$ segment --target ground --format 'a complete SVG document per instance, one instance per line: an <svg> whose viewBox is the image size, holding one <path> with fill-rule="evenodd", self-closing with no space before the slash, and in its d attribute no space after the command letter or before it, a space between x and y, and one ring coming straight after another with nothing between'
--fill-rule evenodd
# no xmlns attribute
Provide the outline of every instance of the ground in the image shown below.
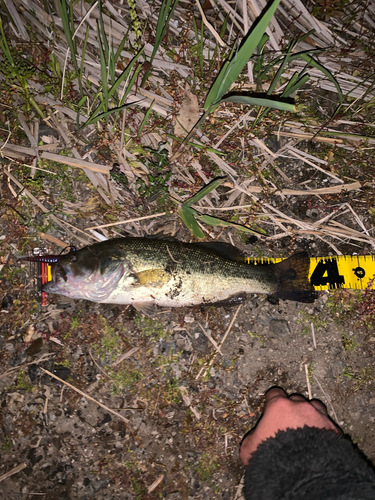
<svg viewBox="0 0 375 500"><path fill-rule="evenodd" d="M181 140L200 118L208 91L230 50L220 44L206 23L207 19L230 47L241 33L238 22L205 4L204 37L197 5L180 3L173 14L169 28L158 41L154 27L161 6L152 5L153 21L149 25L148 3L115 7L105 1L101 18L99 8L93 9L83 66L80 62L86 33L79 32L76 48L70 41L51 2L14 3L17 13L2 11L0 87L1 152L0 323L0 490L6 499L203 499L240 500L243 471L238 452L242 436L255 425L262 411L265 391L274 385L324 401L330 415L375 465L374 411L375 407L375 298L371 282L365 290L335 289L320 291L315 303L303 304L250 293L242 303L161 310L152 319L129 307L76 300L53 294L43 297L37 292L35 264L20 260L37 248L56 256L69 245L79 248L105 238L128 236L174 238L184 242L219 241L232 244L249 257L287 257L304 249L312 256L374 254L373 105L373 2L361 2L343 9L337 2L303 4L277 11L267 51L253 57L255 84L248 83L247 66L238 79L240 90L267 91L276 73L272 62L276 45L285 56L289 41L314 26L318 30L289 50L324 49L317 64L309 66L310 81L298 91L297 107L293 112L271 109L259 118L259 105L249 108L240 103L225 103L196 128L195 147L179 150ZM146 41L145 55L123 81L127 101L105 89L115 82L110 72L112 62L119 78ZM295 71L302 71L308 61L296 59L289 63L275 89L280 93ZM125 36L124 52L116 61L105 48L103 32L116 49ZM87 11L84 2L71 8L76 29ZM67 46L77 51L78 69L71 58L63 75ZM137 99L137 107L113 110ZM108 97L110 114L102 107ZM143 31L138 35L137 15ZM249 8L250 26L255 13Z"/></svg>
<svg viewBox="0 0 375 500"><path fill-rule="evenodd" d="M323 292L315 304L303 305L285 300L273 305L263 297L251 297L239 308L184 309L161 313L157 320L143 317L133 311L77 301L54 300L45 308L36 307L33 339L26 343L18 332L2 340L2 366L7 369L0 379L2 394L2 473L23 462L27 468L3 482L4 495L11 500L41 492L48 498L197 498L234 498L243 470L238 457L238 447L242 436L256 421L260 414L265 390L274 385L281 385L290 393L299 392L308 397L306 367L313 397L321 399L327 406L329 413L371 460L375 460L374 421L374 337L364 329L360 318L343 320L342 291L332 293ZM219 342L237 312L235 320L209 374L198 376L201 368L215 351L201 328ZM84 392L84 397L42 371L42 367ZM135 347L136 351L118 365L116 359ZM160 484L149 495L146 490L159 478ZM311 334L311 324L315 325L316 349ZM108 410L119 412L126 422ZM107 408L101 407L89 397L104 404ZM12 308L23 308L21 303Z"/></svg>

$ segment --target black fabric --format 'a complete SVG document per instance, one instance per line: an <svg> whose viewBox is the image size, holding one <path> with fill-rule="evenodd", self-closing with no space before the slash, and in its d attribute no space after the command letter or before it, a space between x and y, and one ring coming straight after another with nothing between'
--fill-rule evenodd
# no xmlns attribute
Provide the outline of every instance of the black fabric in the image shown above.
<svg viewBox="0 0 375 500"><path fill-rule="evenodd" d="M305 427L295 430L280 431L274 438L268 439L259 446L245 471L245 500L375 500L375 474L365 458L354 446L350 440L338 437L333 431Z"/></svg>

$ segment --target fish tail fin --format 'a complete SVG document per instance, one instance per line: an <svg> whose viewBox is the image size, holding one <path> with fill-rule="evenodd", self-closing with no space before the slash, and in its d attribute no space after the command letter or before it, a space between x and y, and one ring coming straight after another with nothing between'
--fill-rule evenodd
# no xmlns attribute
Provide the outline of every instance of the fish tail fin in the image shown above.
<svg viewBox="0 0 375 500"><path fill-rule="evenodd" d="M310 303L314 302L318 295L309 280L310 259L307 251L302 251L286 259L279 263L275 264L275 272L277 279L277 287L274 295L279 298L297 301L299 302Z"/></svg>

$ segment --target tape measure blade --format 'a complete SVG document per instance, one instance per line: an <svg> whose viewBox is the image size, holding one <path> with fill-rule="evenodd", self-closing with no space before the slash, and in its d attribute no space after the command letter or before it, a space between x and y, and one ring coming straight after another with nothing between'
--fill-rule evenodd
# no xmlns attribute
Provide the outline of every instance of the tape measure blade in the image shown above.
<svg viewBox="0 0 375 500"><path fill-rule="evenodd" d="M328 290L344 288L347 289L365 289L368 287L375 289L375 255L359 256L342 255L340 256L333 256L311 257L310 262L309 278L315 290ZM254 257L246 259L248 263L254 265L264 265L273 264L285 260L281 258L259 258Z"/></svg>
<svg viewBox="0 0 375 500"><path fill-rule="evenodd" d="M370 284L370 288L375 289L375 283L370 281L375 277L375 261L374 256L353 256L343 255L341 256L315 257L310 259L310 279L313 285L316 290L327 290L340 288L351 289L366 289Z"/></svg>

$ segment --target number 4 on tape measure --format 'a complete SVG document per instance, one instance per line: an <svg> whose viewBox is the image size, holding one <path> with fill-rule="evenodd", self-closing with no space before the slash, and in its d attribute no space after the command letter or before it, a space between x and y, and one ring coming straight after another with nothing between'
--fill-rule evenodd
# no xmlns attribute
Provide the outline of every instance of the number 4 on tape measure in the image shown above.
<svg viewBox="0 0 375 500"><path fill-rule="evenodd" d="M319 261L312 274L310 279L311 283L314 287L324 286L328 285L330 289L340 288L345 283L345 279L343 275L340 275L336 258L324 260L323 259Z"/></svg>
<svg viewBox="0 0 375 500"><path fill-rule="evenodd" d="M334 289L338 288L357 289L375 288L375 255L356 255L354 256L342 255L334 257L314 257L310 258L310 280L315 289Z"/></svg>

